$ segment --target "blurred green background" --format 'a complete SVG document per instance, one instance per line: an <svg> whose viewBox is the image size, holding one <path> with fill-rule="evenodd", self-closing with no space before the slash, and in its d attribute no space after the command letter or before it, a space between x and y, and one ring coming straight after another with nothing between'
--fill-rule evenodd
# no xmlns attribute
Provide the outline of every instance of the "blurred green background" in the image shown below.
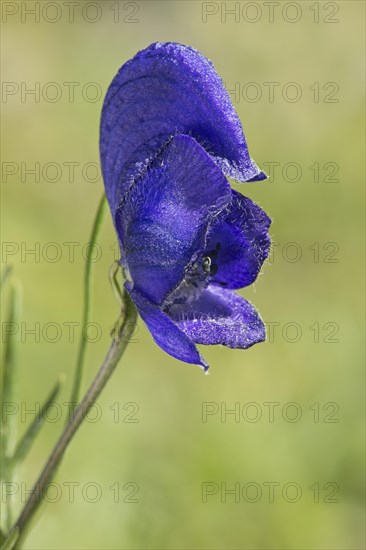
<svg viewBox="0 0 366 550"><path fill-rule="evenodd" d="M142 322L91 418L79 431L60 469L48 503L23 547L30 549L169 549L359 549L364 548L363 490L364 409L363 376L363 210L364 107L362 90L364 81L364 3L357 1L276 3L272 18L268 3L176 1L108 2L76 2L72 20L65 2L42 2L39 22L23 11L36 3L3 3L2 64L3 93L2 196L3 261L13 264L24 289L23 324L18 331L20 369L17 419L21 435L34 416L35 404L41 402L61 371L67 376L64 389L19 475L17 499L20 506L66 419L81 320L83 256L103 186L98 170L98 137L102 97L119 66L153 41L176 41L192 45L211 59L230 91L254 159L268 171L268 162L278 163L271 181L233 186L260 204L273 217L271 235L276 244L271 262L267 262L255 285L240 292L255 305L274 331L272 339L245 352L217 347L201 349L211 368L209 376L164 354L154 343ZM117 252L109 211L102 235L96 268L92 320L99 328L91 327L87 361L87 379L92 379L109 344L109 330L119 311L108 282L108 269ZM39 162L39 177L26 172ZM274 97L269 97L269 82L274 82ZM39 338L26 332L33 327L39 332ZM70 323L77 323L73 342ZM237 416L224 413L236 408ZM35 88L37 96L24 93ZM74 178L68 177L73 162ZM37 255L24 253L34 248ZM235 488L238 494L224 493Z"/></svg>

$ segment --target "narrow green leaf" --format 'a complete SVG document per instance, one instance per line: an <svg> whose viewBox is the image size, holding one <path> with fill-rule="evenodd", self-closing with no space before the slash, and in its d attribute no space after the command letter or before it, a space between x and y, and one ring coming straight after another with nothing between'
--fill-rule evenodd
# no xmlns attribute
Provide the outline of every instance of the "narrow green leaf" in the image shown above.
<svg viewBox="0 0 366 550"><path fill-rule="evenodd" d="M6 265L2 271L1 275L0 290L3 290L4 287L6 282L9 278L12 273L13 269L13 265L9 264L11 265Z"/></svg>
<svg viewBox="0 0 366 550"><path fill-rule="evenodd" d="M4 351L2 395L2 402L3 406L8 406L15 403L17 380L17 359L19 338L17 336L21 316L22 294L20 283L13 281L11 287L8 319L5 323L3 328L6 338L4 344ZM2 441L2 458L11 456L15 448L16 432L16 415L11 415L3 414L1 427Z"/></svg>
<svg viewBox="0 0 366 550"><path fill-rule="evenodd" d="M19 339L17 336L21 315L22 293L20 284L16 281L12 281L10 289L10 296L9 309L7 320L3 325L3 335L6 336L4 344L4 351L2 371L2 381L1 404L2 409L1 420L1 449L0 458L1 464L0 473L1 480L9 482L13 480L13 471L11 465L11 458L15 449L16 444L17 418L16 414L10 414L11 410L16 410L17 406L17 387L18 383L17 376L18 370L17 366ZM14 499L10 497L2 508L2 525L8 530L12 524L14 509Z"/></svg>
<svg viewBox="0 0 366 550"><path fill-rule="evenodd" d="M13 456L14 463L19 463L23 461L27 455L35 440L44 422L45 417L49 408L58 396L64 381L64 377L62 374L59 378L46 399L39 412L22 437L17 446Z"/></svg>
<svg viewBox="0 0 366 550"><path fill-rule="evenodd" d="M84 364L87 341L83 334L83 330L89 321L92 295L92 287L94 267L94 262L86 260L84 276L84 302L83 307L82 334L80 340L77 360L70 401L72 411L75 409L77 404L80 399L82 390L84 374ZM97 241L103 221L107 201L104 194L99 205L93 226L90 238L90 246L93 246Z"/></svg>
<svg viewBox="0 0 366 550"><path fill-rule="evenodd" d="M1 550L11 550L14 548L19 537L19 529L20 528L16 527L10 531L9 535L5 538L4 543L2 540L1 546Z"/></svg>

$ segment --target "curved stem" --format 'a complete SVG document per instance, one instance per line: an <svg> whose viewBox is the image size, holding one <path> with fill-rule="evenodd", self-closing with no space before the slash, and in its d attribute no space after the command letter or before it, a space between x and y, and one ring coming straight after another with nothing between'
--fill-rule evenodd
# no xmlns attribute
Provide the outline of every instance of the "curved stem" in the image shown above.
<svg viewBox="0 0 366 550"><path fill-rule="evenodd" d="M100 394L106 383L112 374L120 359L134 330L137 317L137 311L126 290L123 297L124 301L124 318L118 334L118 339L114 339L100 368L93 381L82 400L75 410L59 439L53 449L37 481L34 486L26 503L18 519L5 540L2 548L6 548L10 550L15 547L17 541L22 535L26 527L37 508L45 491L46 486L52 478L54 472L60 463L63 456L71 440L82 423L85 418L88 411Z"/></svg>
<svg viewBox="0 0 366 550"><path fill-rule="evenodd" d="M70 400L71 404L71 412L75 409L80 398L81 394L84 375L84 364L87 340L86 339L83 332L89 320L90 310L90 306L92 295L92 280L94 268L94 264L89 258L86 261L84 276L84 302L83 307L82 330L73 384ZM105 195L103 195L98 208L89 242L91 248L94 246L99 235L104 215L106 203Z"/></svg>

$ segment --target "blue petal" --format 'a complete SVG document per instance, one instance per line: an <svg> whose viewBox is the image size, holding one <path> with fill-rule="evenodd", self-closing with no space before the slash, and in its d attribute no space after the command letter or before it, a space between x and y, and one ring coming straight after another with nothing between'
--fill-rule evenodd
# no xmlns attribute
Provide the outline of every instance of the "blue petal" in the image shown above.
<svg viewBox="0 0 366 550"><path fill-rule="evenodd" d="M217 271L213 278L213 282L223 284L229 288L236 289L250 285L255 281L263 263L268 255L270 247L270 239L268 231L271 221L265 212L256 204L236 191L232 190L232 201L220 215L211 229L207 241L207 251L213 251Z"/></svg>
<svg viewBox="0 0 366 550"><path fill-rule="evenodd" d="M222 344L228 347L245 349L255 344L265 340L265 327L257 312L251 304L242 297L230 290L219 287L211 284L201 295L199 299L193 303L173 306L168 314L172 319L187 336L195 343L209 345Z"/></svg>
<svg viewBox="0 0 366 550"><path fill-rule="evenodd" d="M193 139L188 136L180 135L172 139L159 160L131 189L126 200L117 211L115 222L122 248L123 255L122 262L128 269L135 288L156 304L161 304L166 295L184 278L184 269L191 259L195 251L201 247L206 234L209 221L220 213L231 201L231 189L225 177L202 147Z"/></svg>
<svg viewBox="0 0 366 550"><path fill-rule="evenodd" d="M190 134L202 145L226 174L240 181L252 181L266 177L250 158L241 124L225 88L212 63L199 52L189 47L174 43L156 43L143 50L120 68L107 93L102 112L100 146L102 167L107 197L113 214L121 199L128 190L130 183L169 138L176 133Z"/></svg>
<svg viewBox="0 0 366 550"><path fill-rule="evenodd" d="M145 298L138 292L134 290L126 283L125 285L138 309L140 315L146 324L154 339L158 346L170 355L184 362L200 365L207 371L208 367L196 348L195 344L180 329L170 318L168 315L163 312L155 305Z"/></svg>

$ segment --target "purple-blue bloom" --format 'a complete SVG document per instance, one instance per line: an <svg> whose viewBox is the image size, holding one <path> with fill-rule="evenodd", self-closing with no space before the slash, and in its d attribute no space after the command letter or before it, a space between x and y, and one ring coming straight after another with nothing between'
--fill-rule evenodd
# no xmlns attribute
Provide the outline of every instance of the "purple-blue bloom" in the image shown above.
<svg viewBox="0 0 366 550"><path fill-rule="evenodd" d="M231 188L225 175L242 182L261 180L267 178L250 157L240 121L225 89L211 62L193 48L174 43L156 43L148 47L122 66L108 90L102 111L100 144L102 168L106 191L121 250L121 263L127 278L125 286L157 344L169 354L183 361L207 367L195 344L222 344L232 348L247 348L265 339L265 329L262 321L252 305L233 291L254 282L269 251L270 241L268 233L270 219L260 207Z"/></svg>

